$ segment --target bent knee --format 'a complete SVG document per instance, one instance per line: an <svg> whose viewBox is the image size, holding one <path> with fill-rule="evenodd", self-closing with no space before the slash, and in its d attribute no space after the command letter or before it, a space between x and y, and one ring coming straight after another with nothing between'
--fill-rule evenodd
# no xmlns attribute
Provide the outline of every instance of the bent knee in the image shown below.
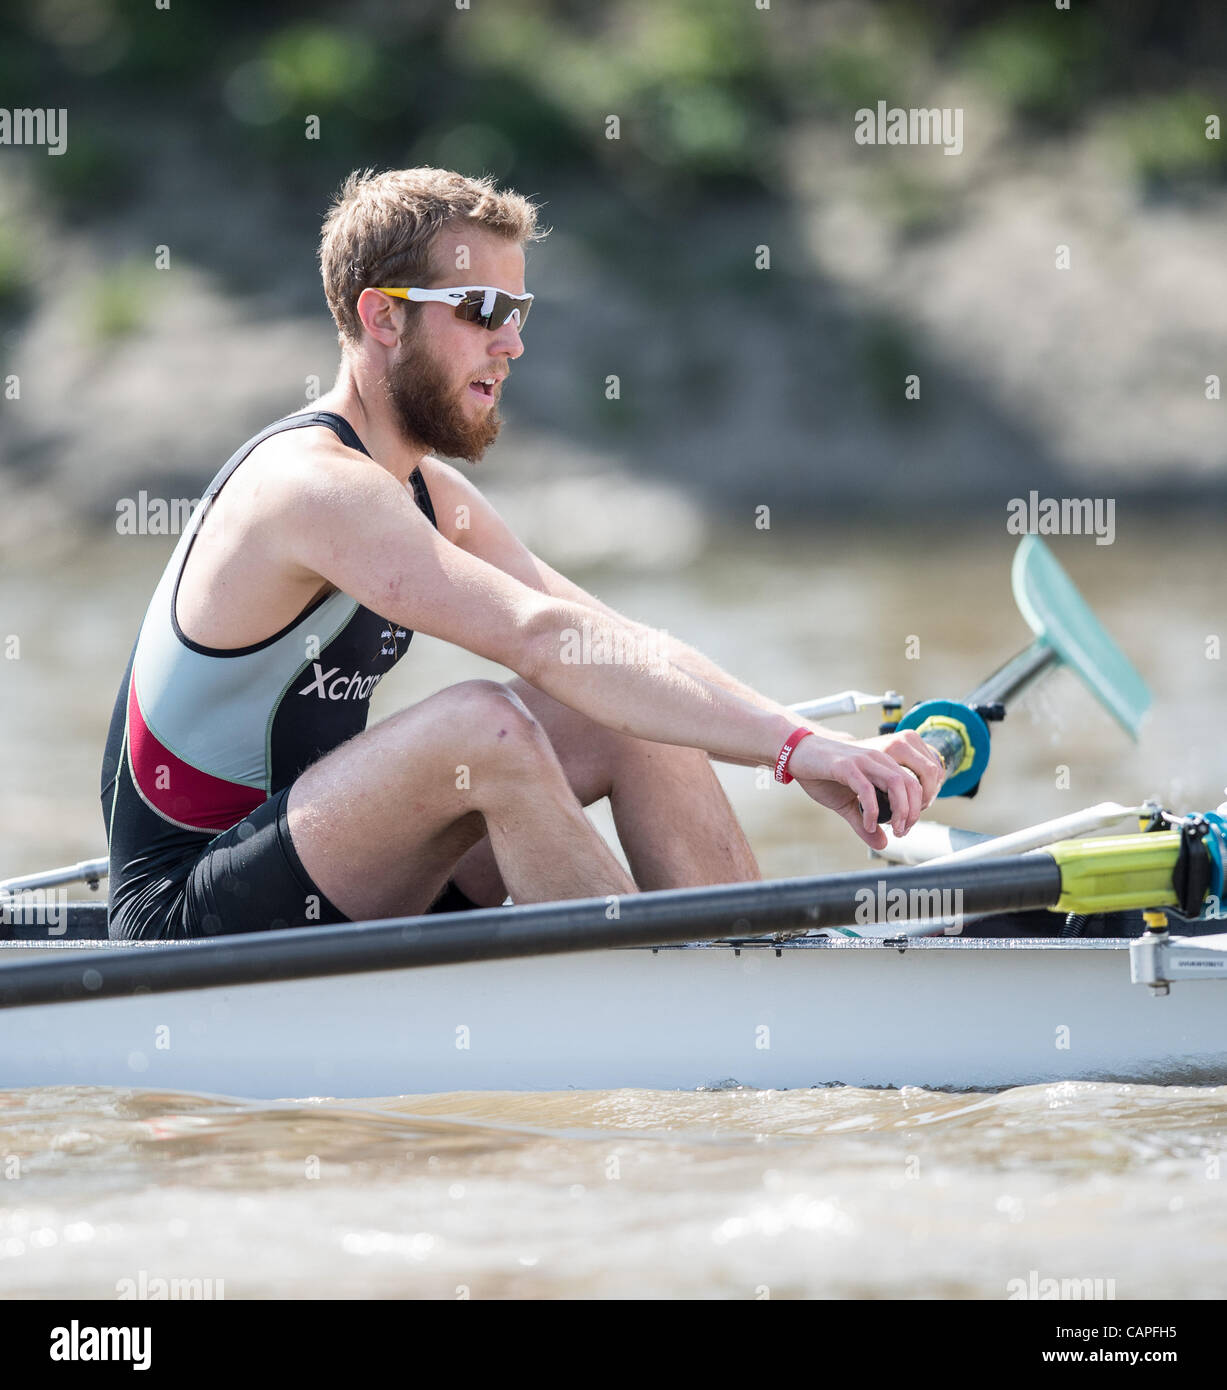
<svg viewBox="0 0 1227 1390"><path fill-rule="evenodd" d="M525 756L539 756L551 750L549 741L542 726L517 694L506 685L493 680L473 679L453 686L439 693L440 711L446 722L449 740L459 753L481 760L500 755L519 759Z"/></svg>
<svg viewBox="0 0 1227 1390"><path fill-rule="evenodd" d="M498 724L502 735L507 736L517 732L537 733L542 731L540 724L516 692L505 684L490 679L472 679L447 688L438 695L446 701L449 715L466 724Z"/></svg>

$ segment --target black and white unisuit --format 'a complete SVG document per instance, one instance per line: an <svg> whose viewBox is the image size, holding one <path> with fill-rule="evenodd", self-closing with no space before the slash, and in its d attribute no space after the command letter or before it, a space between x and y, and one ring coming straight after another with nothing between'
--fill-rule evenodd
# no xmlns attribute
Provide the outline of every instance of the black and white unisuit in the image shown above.
<svg viewBox="0 0 1227 1390"><path fill-rule="evenodd" d="M125 939L182 938L342 922L347 918L321 893L304 868L289 833L285 807L291 785L304 769L366 726L371 692L406 652L413 634L338 591L316 599L292 622L262 641L239 649L215 649L193 642L177 624L176 601L182 572L209 507L257 445L275 434L294 429L327 428L349 448L368 453L348 421L331 412L317 411L284 417L246 442L212 480L166 567L146 613L115 703L102 769L102 800L110 853L110 936ZM428 488L418 468L407 482L421 511L437 526ZM450 884L435 908L449 910L472 905Z"/></svg>

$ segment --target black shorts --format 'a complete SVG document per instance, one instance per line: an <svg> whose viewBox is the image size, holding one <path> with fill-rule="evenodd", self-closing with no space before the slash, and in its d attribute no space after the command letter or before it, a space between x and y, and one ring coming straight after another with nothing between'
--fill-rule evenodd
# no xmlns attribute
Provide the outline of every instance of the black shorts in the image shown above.
<svg viewBox="0 0 1227 1390"><path fill-rule="evenodd" d="M182 939L344 923L351 921L317 887L303 865L289 833L287 807L290 788L286 787L228 830L216 836L184 862L143 873L121 872L112 864L110 930L111 939ZM428 911L441 912L470 910L478 907L450 881Z"/></svg>

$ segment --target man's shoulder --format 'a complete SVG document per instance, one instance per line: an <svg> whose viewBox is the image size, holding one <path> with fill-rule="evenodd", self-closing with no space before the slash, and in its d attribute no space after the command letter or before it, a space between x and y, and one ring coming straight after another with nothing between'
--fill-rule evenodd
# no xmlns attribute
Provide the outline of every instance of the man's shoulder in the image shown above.
<svg viewBox="0 0 1227 1390"><path fill-rule="evenodd" d="M286 504L332 494L384 475L384 470L372 466L369 455L349 443L325 423L312 421L310 411L286 419L304 422L269 435L253 448L244 465L249 487L263 492L271 503Z"/></svg>
<svg viewBox="0 0 1227 1390"><path fill-rule="evenodd" d="M348 459L369 457L346 441L331 422L334 417L324 418L321 412L305 410L277 421L274 430L253 446L249 458L267 466L275 462L291 459L325 462L332 459Z"/></svg>

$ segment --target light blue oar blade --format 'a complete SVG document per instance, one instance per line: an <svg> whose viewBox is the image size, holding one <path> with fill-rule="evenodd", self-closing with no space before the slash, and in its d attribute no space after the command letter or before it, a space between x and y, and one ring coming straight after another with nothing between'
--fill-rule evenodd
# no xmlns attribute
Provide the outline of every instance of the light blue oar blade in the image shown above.
<svg viewBox="0 0 1227 1390"><path fill-rule="evenodd" d="M1013 562L1012 583L1016 604L1034 633L1056 651L1062 662L1076 672L1130 736L1136 738L1143 718L1151 703L1151 694L1143 679L1097 619L1047 546L1034 534L1022 538Z"/></svg>

